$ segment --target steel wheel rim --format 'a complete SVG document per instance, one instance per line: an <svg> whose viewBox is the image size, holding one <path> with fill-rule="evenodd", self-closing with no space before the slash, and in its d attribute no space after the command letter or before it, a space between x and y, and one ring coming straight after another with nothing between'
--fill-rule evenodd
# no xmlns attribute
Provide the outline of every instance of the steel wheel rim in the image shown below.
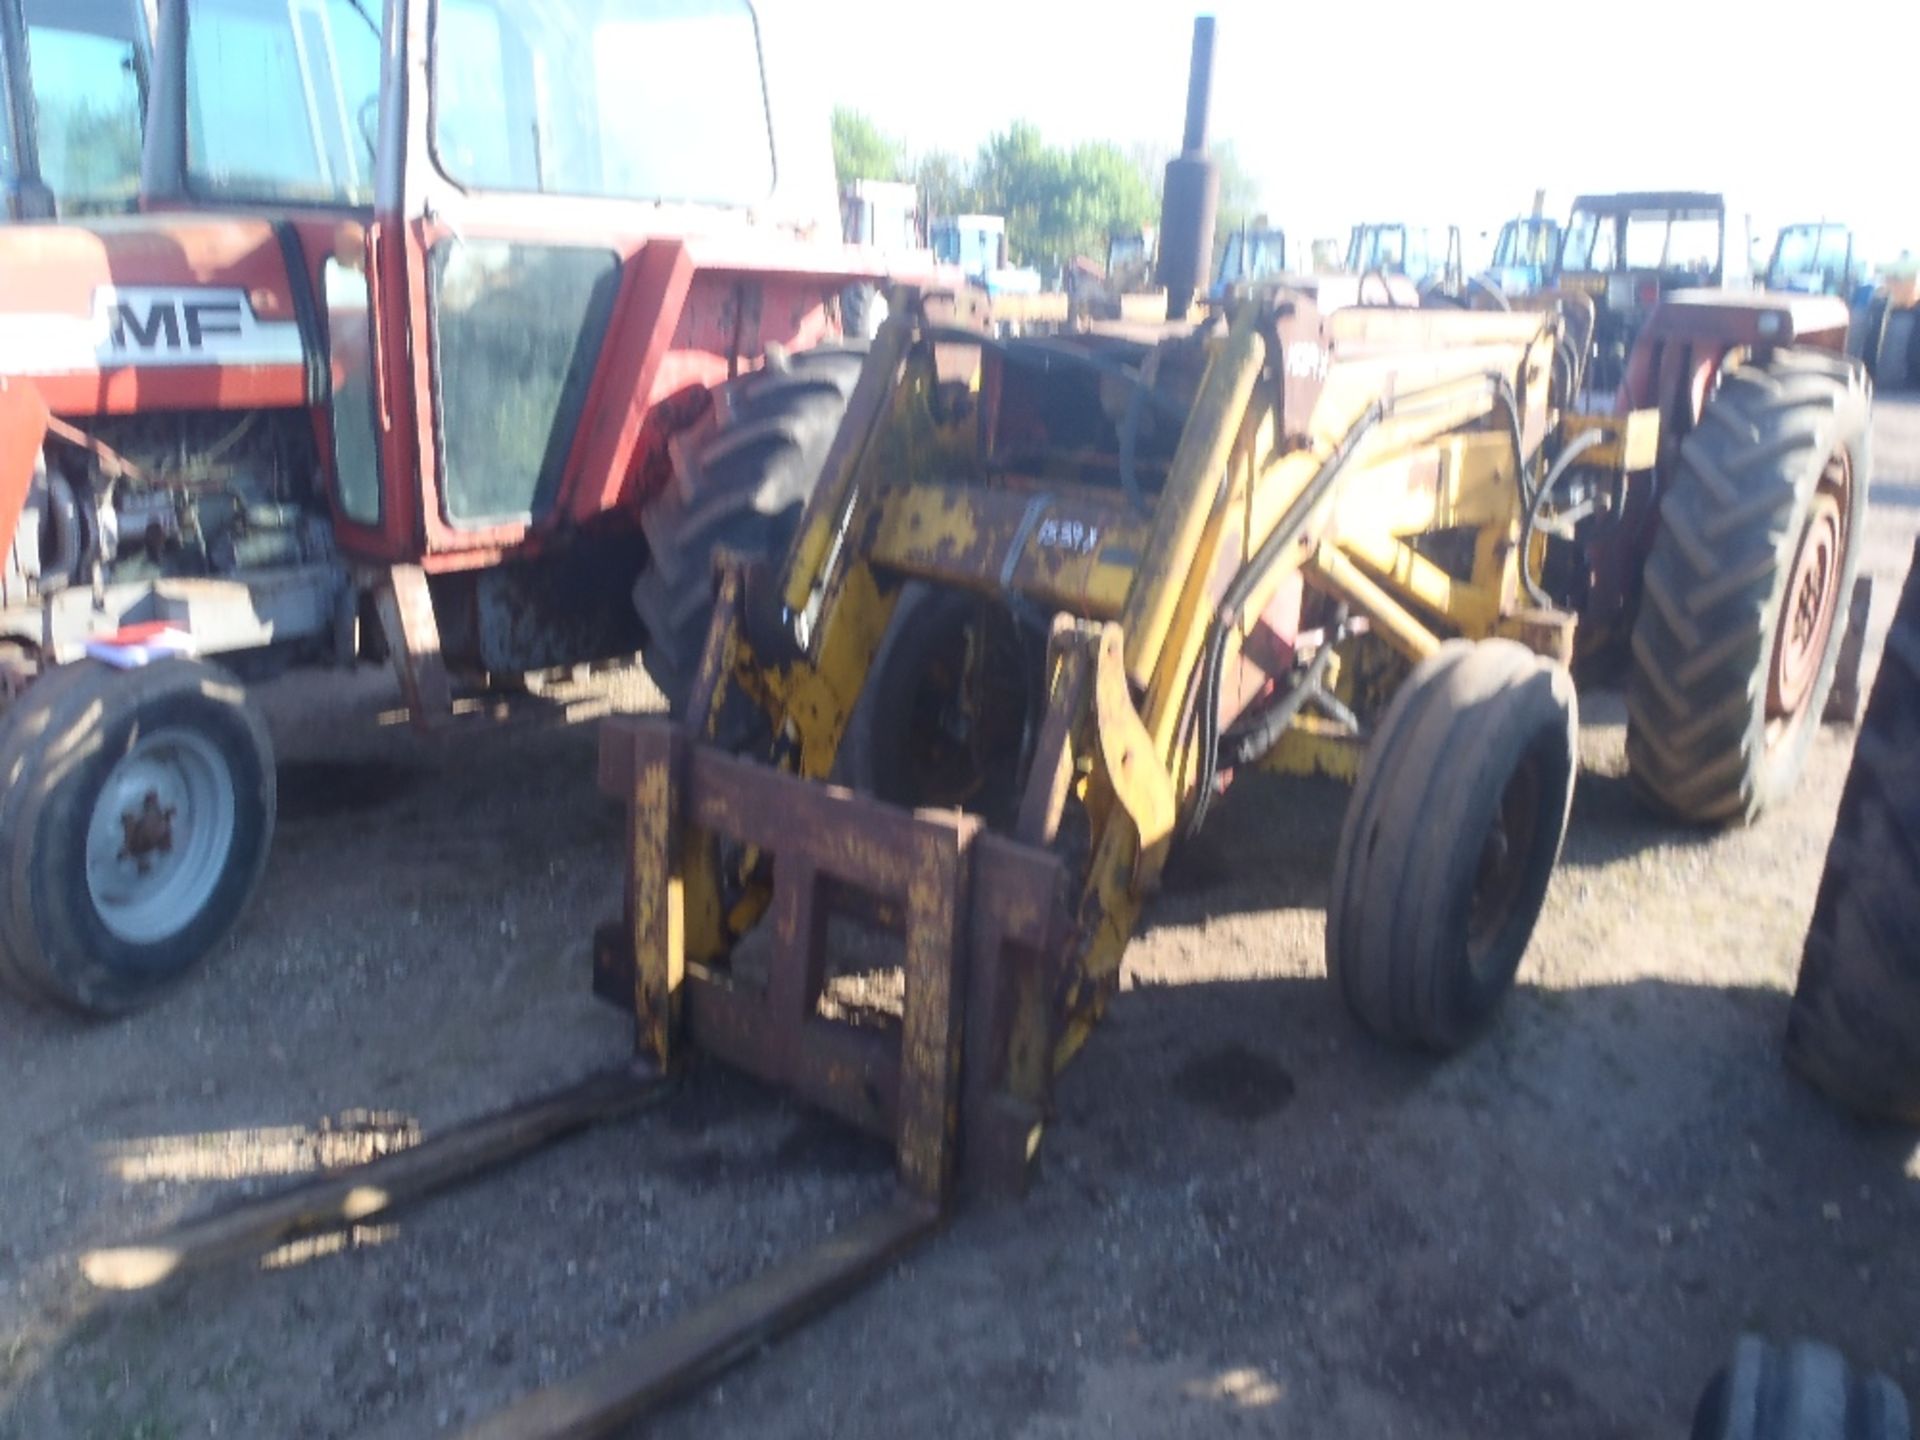
<svg viewBox="0 0 1920 1440"><path fill-rule="evenodd" d="M1545 782L1539 755L1529 750L1504 787L1482 844L1468 911L1467 939L1468 963L1476 976L1485 980L1488 962L1527 890L1540 828L1540 814Z"/></svg>
<svg viewBox="0 0 1920 1440"><path fill-rule="evenodd" d="M102 924L116 938L134 946L161 943L186 929L207 905L227 868L236 835L237 807L232 776L214 744L196 732L174 729L141 736L113 768L95 801L86 836L86 879L92 904Z"/></svg>
<svg viewBox="0 0 1920 1440"><path fill-rule="evenodd" d="M1768 673L1766 715L1771 731L1769 743L1776 743L1804 713L1827 652L1839 611L1843 563L1851 524L1851 474L1844 450L1833 456L1801 532L1776 621Z"/></svg>

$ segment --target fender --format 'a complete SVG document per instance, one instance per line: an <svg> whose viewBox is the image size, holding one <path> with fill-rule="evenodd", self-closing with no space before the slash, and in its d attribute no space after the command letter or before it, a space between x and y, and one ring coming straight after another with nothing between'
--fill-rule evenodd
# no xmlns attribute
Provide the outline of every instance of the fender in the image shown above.
<svg viewBox="0 0 1920 1440"><path fill-rule="evenodd" d="M10 550L46 435L48 416L47 406L33 385L0 375L0 555Z"/></svg>

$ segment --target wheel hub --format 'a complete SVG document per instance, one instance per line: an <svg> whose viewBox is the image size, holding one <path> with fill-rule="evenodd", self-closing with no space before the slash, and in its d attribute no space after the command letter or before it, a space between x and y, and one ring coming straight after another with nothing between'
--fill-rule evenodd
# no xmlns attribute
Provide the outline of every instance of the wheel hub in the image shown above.
<svg viewBox="0 0 1920 1440"><path fill-rule="evenodd" d="M192 731L172 730L142 736L111 770L93 807L86 838L86 882L96 913L107 930L123 942L138 945L158 944L185 929L210 901L228 865L234 842L237 808L231 773L212 741Z"/></svg>
<svg viewBox="0 0 1920 1440"><path fill-rule="evenodd" d="M1477 967L1489 956L1526 886L1538 827L1543 782L1537 757L1529 753L1512 776L1500 798L1490 828L1483 841L1469 910L1468 927L1469 962Z"/></svg>
<svg viewBox="0 0 1920 1440"><path fill-rule="evenodd" d="M169 854L173 847L172 822L178 807L162 805L157 790L149 789L142 798L137 809L123 812L120 817L124 833L123 847L118 858L132 861L141 875L149 873L155 856Z"/></svg>
<svg viewBox="0 0 1920 1440"><path fill-rule="evenodd" d="M1843 539L1841 506L1831 493L1818 495L1802 534L1783 597L1774 643L1768 690L1768 718L1784 720L1797 717L1806 704L1825 657L1837 613Z"/></svg>

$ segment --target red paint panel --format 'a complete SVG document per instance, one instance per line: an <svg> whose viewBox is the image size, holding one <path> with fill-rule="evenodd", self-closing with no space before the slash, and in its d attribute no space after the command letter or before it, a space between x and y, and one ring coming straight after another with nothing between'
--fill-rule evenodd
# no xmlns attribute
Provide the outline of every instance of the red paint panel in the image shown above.
<svg viewBox="0 0 1920 1440"><path fill-rule="evenodd" d="M293 309L280 252L271 224L263 220L204 217L179 218L146 216L121 220L103 220L91 226L11 226L0 228L0 313L92 313L94 291L102 285L238 287L248 292L260 320L292 320Z"/></svg>
<svg viewBox="0 0 1920 1440"><path fill-rule="evenodd" d="M307 379L301 366L185 366L142 369L130 366L103 372L36 378L33 382L54 414L69 417L190 409L305 408Z"/></svg>
<svg viewBox="0 0 1920 1440"><path fill-rule="evenodd" d="M662 371L693 280L693 268L683 245L668 241L651 243L628 262L603 351L561 486L560 508L582 522L620 505L622 486L662 393ZM675 389L684 387L689 377L671 373L664 377ZM667 436L653 436L653 445L662 447Z"/></svg>
<svg viewBox="0 0 1920 1440"><path fill-rule="evenodd" d="M48 409L32 385L0 378L0 554L11 547L38 456L44 441Z"/></svg>

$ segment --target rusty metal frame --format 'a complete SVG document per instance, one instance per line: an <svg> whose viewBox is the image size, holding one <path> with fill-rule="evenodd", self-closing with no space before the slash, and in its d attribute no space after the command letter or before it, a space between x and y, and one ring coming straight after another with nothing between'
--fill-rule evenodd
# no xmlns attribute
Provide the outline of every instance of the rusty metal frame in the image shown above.
<svg viewBox="0 0 1920 1440"><path fill-rule="evenodd" d="M1011 970L1056 948L1065 920L1063 869L1056 856L986 833L978 819L958 812L911 812L775 771L694 742L685 727L654 717L610 721L602 730L600 783L629 801L631 836L625 927L640 1048L663 1068L672 1068L690 1045L782 1087L895 1144L902 1183L914 1196L937 1205L947 1198L955 1175L962 1092L963 1016L973 1019L966 1109L982 1130L982 1158L1025 1148L1018 1131L1023 1111L995 1097L996 1058L1010 1026ZM688 851L723 840L744 846L772 863L765 983L756 985L725 966L689 958L685 907L688 872L701 862ZM829 885L858 893L877 915L893 917L905 938L905 1000L898 1033L831 1020L817 1012L828 964Z"/></svg>

